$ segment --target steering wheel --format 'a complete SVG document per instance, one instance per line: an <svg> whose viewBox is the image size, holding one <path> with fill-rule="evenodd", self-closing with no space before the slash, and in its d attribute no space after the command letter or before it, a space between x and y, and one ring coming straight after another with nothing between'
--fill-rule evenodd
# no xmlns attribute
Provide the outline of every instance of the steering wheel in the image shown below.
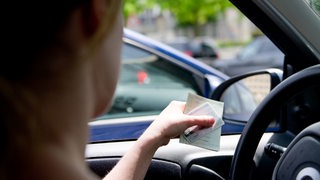
<svg viewBox="0 0 320 180"><path fill-rule="evenodd" d="M234 155L232 161L230 173L229 175L231 180L244 180L250 178L250 173L253 160L258 144L262 136L275 115L273 112L279 112L282 106L286 104L291 97L301 92L308 87L311 87L320 84L320 65L316 65L303 70L291 76L282 82L270 92L270 93L260 104L252 115L243 131L239 141ZM305 129L298 135L295 138L289 145L287 149L278 162L274 170L273 179L296 179L296 177L311 177L310 173L314 173L313 177L318 177L320 164L320 123L317 123L312 126ZM303 152L307 157L300 156ZM312 146L313 152L309 151Z"/></svg>

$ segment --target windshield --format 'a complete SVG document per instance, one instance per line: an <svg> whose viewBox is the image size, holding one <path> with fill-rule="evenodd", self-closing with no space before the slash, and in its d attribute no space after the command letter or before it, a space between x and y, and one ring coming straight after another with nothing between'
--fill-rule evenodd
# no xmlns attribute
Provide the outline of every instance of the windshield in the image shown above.
<svg viewBox="0 0 320 180"><path fill-rule="evenodd" d="M248 59L248 58L257 53L257 52L259 48L259 43L256 39L256 41L254 41L245 47L243 49L238 55L239 59L242 60Z"/></svg>
<svg viewBox="0 0 320 180"><path fill-rule="evenodd" d="M276 68L281 69L283 65L283 54L276 53L274 49L281 53L277 47L252 23L241 14L232 4L210 1L179 1L178 9L175 0L167 4L157 0L157 6L164 9L156 9L154 5L146 4L146 9L137 11L130 15L125 17L125 27L121 60L121 69L118 84L108 111L100 116L90 123L91 128L91 137L90 141L134 139L138 137L154 118L173 100L186 101L189 93L195 94L206 98L210 98L217 86L227 80L229 76L269 68ZM228 103L225 107L225 112L234 115L245 117L240 119L234 119L229 118L234 123L244 124L259 103L255 98L255 88L250 89L246 82L242 82L230 89L230 95L224 97ZM188 8L191 2L194 7L205 11L198 12L204 17L194 20L187 18L191 15L189 11L179 12ZM222 129L222 134L239 133L238 125L231 124L231 129ZM126 1L123 8L135 7L137 2ZM259 88L258 83L266 81L252 80L253 86ZM228 60L240 58L235 64L228 64ZM173 47L183 52L173 51ZM214 62L223 62L216 66ZM217 8L217 12L210 11ZM143 0L138 2L143 4ZM225 5L225 9L220 8Z"/></svg>
<svg viewBox="0 0 320 180"><path fill-rule="evenodd" d="M313 11L320 17L320 0L306 0L306 1Z"/></svg>

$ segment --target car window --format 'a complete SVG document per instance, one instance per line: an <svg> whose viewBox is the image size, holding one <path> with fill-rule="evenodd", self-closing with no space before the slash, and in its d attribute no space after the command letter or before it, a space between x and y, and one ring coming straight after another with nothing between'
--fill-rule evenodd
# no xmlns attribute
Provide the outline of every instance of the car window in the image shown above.
<svg viewBox="0 0 320 180"><path fill-rule="evenodd" d="M306 1L308 4L316 14L320 17L320 0L306 0Z"/></svg>
<svg viewBox="0 0 320 180"><path fill-rule="evenodd" d="M118 84L112 106L108 113L98 118L99 119L117 118L147 115L154 115L160 112L173 100L185 101L188 93L193 93L197 94L199 91L193 78L192 73L156 55L129 44L124 44L122 52L122 61L121 72Z"/></svg>
<svg viewBox="0 0 320 180"><path fill-rule="evenodd" d="M260 43L256 40L253 41L253 42L244 47L242 51L241 50L239 54L238 55L239 59L242 60L246 60L248 59L259 51L260 45Z"/></svg>
<svg viewBox="0 0 320 180"><path fill-rule="evenodd" d="M261 47L260 51L264 53L269 53L273 52L280 51L272 42L269 41L271 40L265 40Z"/></svg>

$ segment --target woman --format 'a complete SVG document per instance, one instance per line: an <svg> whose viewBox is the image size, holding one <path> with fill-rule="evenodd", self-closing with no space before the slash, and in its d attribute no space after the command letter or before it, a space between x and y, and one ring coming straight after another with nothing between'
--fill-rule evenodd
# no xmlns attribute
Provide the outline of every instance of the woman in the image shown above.
<svg viewBox="0 0 320 180"><path fill-rule="evenodd" d="M84 155L88 134L88 124L89 120L103 113L110 106L118 78L120 63L120 52L122 41L122 27L121 2L117 0L65 0L27 1L19 0L17 1L3 3L5 17L2 22L4 27L3 42L6 46L3 50L3 55L10 58L2 60L0 70L1 137L4 147L1 151L2 159L1 164L0 179L93 179L97 178L88 168L84 160ZM214 122L213 118L208 116L187 116L182 113L185 104L181 102L172 102L157 118L136 142L136 143L104 179L143 179L153 155L157 148L168 143L170 138L175 137L180 134L187 128L194 125L211 126Z"/></svg>

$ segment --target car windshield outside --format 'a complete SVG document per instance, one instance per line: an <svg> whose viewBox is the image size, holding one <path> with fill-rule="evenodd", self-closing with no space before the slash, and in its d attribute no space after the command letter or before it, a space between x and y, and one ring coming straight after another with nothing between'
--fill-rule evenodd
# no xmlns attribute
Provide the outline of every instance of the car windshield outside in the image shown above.
<svg viewBox="0 0 320 180"><path fill-rule="evenodd" d="M238 54L239 60L246 60L250 58L256 54L263 53L271 53L279 51L279 50L267 37L263 36L257 38L253 41L249 45L244 47Z"/></svg>
<svg viewBox="0 0 320 180"><path fill-rule="evenodd" d="M131 44L124 42L122 50L121 72L111 109L107 113L97 119L104 119L129 117L151 115L155 115L160 112L173 100L185 101L188 93L200 94L200 90L198 88L191 72L169 61L165 60L161 57Z"/></svg>
<svg viewBox="0 0 320 180"><path fill-rule="evenodd" d="M284 62L284 55L279 48L252 23L231 5L217 14L217 19L208 20L204 25L199 26L197 31L191 26L182 26L177 22L178 20L172 12L151 7L147 7L145 10L139 11L139 16L134 15L126 17L126 26L124 31L122 51L121 70L112 105L108 111L97 118L91 123L92 127L99 128L101 124L110 122L114 123L122 121L142 122L144 128L173 100L186 101L189 93L196 94L210 99L218 85L235 75L267 68L276 68L281 70ZM244 124L248 121L252 113L270 90L270 80L255 80L249 87L247 82L242 82L230 88L228 93L222 98L226 103L224 114L227 119L231 117L232 123L225 125L222 129L222 134L240 133ZM137 138L142 129L137 125L133 125L131 133L115 133L115 137L111 134L101 136L94 131L92 140L102 140L106 137L117 140ZM316 9L315 1L304 1L309 3L310 10ZM241 117L240 119L232 119L235 115Z"/></svg>
<svg viewBox="0 0 320 180"><path fill-rule="evenodd" d="M172 100L185 101L189 92L211 99L224 102L222 119L224 124L213 133L197 126L175 138L155 153L145 179L303 179L319 179L320 161L319 157L320 75L320 38L318 38L320 30L320 0L235 0L227 1L189 0L163 1L147 0L145 1L125 1L130 5L128 9L139 6L135 11L126 11L125 22L126 27L149 38L144 38L138 34L132 35L128 30L124 31L121 73L111 109L107 113L90 123L90 138L86 157L89 165L94 171L103 175L119 160L155 119L157 114ZM218 57L214 59L199 58L195 55L201 45L195 47L196 51L191 51L190 42L200 37L213 40ZM189 135L201 136L198 140L183 138ZM218 148L213 151L202 145L211 145ZM170 42L172 47L159 42ZM174 45L181 42L183 36L184 45ZM143 2L152 2L144 7ZM247 21L246 16L253 22Z"/></svg>
<svg viewBox="0 0 320 180"><path fill-rule="evenodd" d="M305 0L306 2L315 13L320 17L320 1L318 0Z"/></svg>
<svg viewBox="0 0 320 180"><path fill-rule="evenodd" d="M174 48L192 57L205 61L211 61L215 60L219 57L219 53L217 49L217 47L214 41L211 37L204 37L198 36L200 37L195 37L191 39L190 39L186 37L178 37L173 39L168 42L164 42Z"/></svg>
<svg viewBox="0 0 320 180"><path fill-rule="evenodd" d="M239 27L229 28L236 23L228 18L234 16L239 17L243 16L232 7L222 12L227 16L217 19L215 25L208 21L207 26L203 26L200 33L195 32L191 33L192 29L185 27L179 27L178 23L175 26L158 23L165 21L168 23L176 18L169 12L161 12L157 15L151 16L145 13L150 11L156 14L156 10L147 8L141 12L140 16L128 16L126 27L149 37L152 41L147 40L138 36L126 34L128 30L124 31L121 67L121 72L111 108L104 114L94 120L109 120L125 118L139 118L145 116L154 116L161 112L172 100L185 101L189 93L197 94L209 98L217 86L229 77L222 74L233 75L222 69L217 68L210 63L216 62L219 63L223 61L227 62L226 58L238 58L242 61L250 64L243 64L244 69L242 71L248 72L257 68L272 67L281 67L283 61L283 57L277 58L275 64L269 55L280 50L251 23L247 19L243 18ZM232 97L227 97L232 101L233 109L239 111L252 112L257 105L254 95L243 85L232 88L235 93ZM173 51L168 50L164 45L166 44L184 53L183 54ZM238 28L243 26L250 31L244 33ZM150 23L160 28L150 28ZM133 22L139 22L139 26L130 23ZM242 106L245 99L247 106ZM230 69L238 69L235 66ZM253 34L258 32L258 36ZM250 67L254 64L254 68Z"/></svg>
<svg viewBox="0 0 320 180"><path fill-rule="evenodd" d="M260 35L254 38L248 45L241 47L238 53L229 59L222 59L209 63L216 68L230 76L232 76L246 73L251 71L264 69L269 68L275 68L282 69L283 64L284 60L284 55L278 48L269 38L264 35Z"/></svg>

